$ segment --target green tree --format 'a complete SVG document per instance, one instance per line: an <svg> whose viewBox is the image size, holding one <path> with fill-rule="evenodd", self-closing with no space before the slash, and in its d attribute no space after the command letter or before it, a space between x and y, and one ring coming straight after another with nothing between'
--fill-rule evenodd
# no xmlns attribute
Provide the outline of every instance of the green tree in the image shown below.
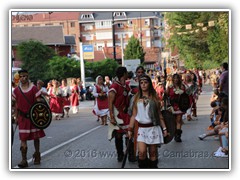
<svg viewBox="0 0 240 180"><path fill-rule="evenodd" d="M95 62L86 62L85 64L85 68L86 76L90 76L94 78L95 78L99 75L105 76L109 76L111 78L115 76L115 72L117 68L119 65L115 60L111 59L106 59L101 61Z"/></svg>
<svg viewBox="0 0 240 180"><path fill-rule="evenodd" d="M47 79L46 74L46 73L48 70L48 60L52 57L54 56L54 51L50 48L42 44L41 42L33 40L29 40L21 43L17 46L17 52L23 64L22 63L22 68L28 70L29 72L30 77L32 81L37 81L35 80L40 79L44 80Z"/></svg>
<svg viewBox="0 0 240 180"><path fill-rule="evenodd" d="M132 38L130 38L126 47L124 51L124 58L125 60L132 59L140 59L142 64L144 61L145 52L144 51L140 44L139 40L133 36L130 37Z"/></svg>
<svg viewBox="0 0 240 180"><path fill-rule="evenodd" d="M80 63L74 59L69 58L65 57L55 56L49 60L48 65L48 69L46 75L48 78L49 79L55 79L60 80L64 78L75 77L80 77Z"/></svg>
<svg viewBox="0 0 240 180"><path fill-rule="evenodd" d="M172 50L177 47L178 51L179 49L180 58L183 59L187 68L199 67L200 68L217 67L223 62L228 60L228 12L168 12L165 16L170 27L170 30L173 34L168 41L169 46ZM214 21L215 25L212 27L208 27L207 31L203 31L197 24L202 22L204 26L208 26L208 21ZM192 24L192 30L186 30L185 24ZM212 61L211 66L208 66L210 61ZM179 33L183 33L180 36ZM191 31L193 33L188 33ZM195 31L198 30L198 32Z"/></svg>

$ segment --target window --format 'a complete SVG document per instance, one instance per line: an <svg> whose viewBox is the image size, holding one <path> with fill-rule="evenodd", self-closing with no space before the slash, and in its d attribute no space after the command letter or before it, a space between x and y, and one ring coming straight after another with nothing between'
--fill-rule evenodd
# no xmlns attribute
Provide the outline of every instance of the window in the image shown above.
<svg viewBox="0 0 240 180"><path fill-rule="evenodd" d="M145 21L145 25L148 26L150 25L150 23L149 19L146 19Z"/></svg>
<svg viewBox="0 0 240 180"><path fill-rule="evenodd" d="M102 46L98 46L97 48L100 52L103 48Z"/></svg>
<svg viewBox="0 0 240 180"><path fill-rule="evenodd" d="M32 26L34 27L39 26L41 25L39 24L33 24Z"/></svg>
<svg viewBox="0 0 240 180"><path fill-rule="evenodd" d="M150 35L150 30L146 30L146 36L149 37Z"/></svg>
<svg viewBox="0 0 240 180"><path fill-rule="evenodd" d="M96 29L98 29L111 28L112 26L112 25L111 21L98 21L100 22L96 22L95 25Z"/></svg>
<svg viewBox="0 0 240 180"><path fill-rule="evenodd" d="M115 17L120 16L126 16L126 13L124 12L114 12L113 16Z"/></svg>
<svg viewBox="0 0 240 180"><path fill-rule="evenodd" d="M82 14L81 17L81 19L93 19L93 17L94 19L93 14Z"/></svg>
<svg viewBox="0 0 240 180"><path fill-rule="evenodd" d="M63 28L64 27L64 23L59 23L59 26L60 24Z"/></svg>
<svg viewBox="0 0 240 180"><path fill-rule="evenodd" d="M70 25L71 27L75 27L75 22L71 22Z"/></svg>
<svg viewBox="0 0 240 180"><path fill-rule="evenodd" d="M132 26L133 23L132 20L128 20L128 25L131 26Z"/></svg>
<svg viewBox="0 0 240 180"><path fill-rule="evenodd" d="M48 26L52 26L54 24L52 23L48 23L44 25Z"/></svg>
<svg viewBox="0 0 240 180"><path fill-rule="evenodd" d="M93 28L93 26L91 25L85 24L87 25L83 25L85 31L86 30L92 30Z"/></svg>
<svg viewBox="0 0 240 180"><path fill-rule="evenodd" d="M150 41L146 41L146 47L151 47L151 42Z"/></svg>
<svg viewBox="0 0 240 180"><path fill-rule="evenodd" d="M124 24L123 23L119 23L117 24L118 28L123 28L124 26Z"/></svg>

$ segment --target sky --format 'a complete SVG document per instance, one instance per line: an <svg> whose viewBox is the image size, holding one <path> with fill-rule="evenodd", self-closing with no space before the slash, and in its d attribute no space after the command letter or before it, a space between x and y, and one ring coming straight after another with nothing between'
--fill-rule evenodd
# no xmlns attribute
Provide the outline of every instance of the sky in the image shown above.
<svg viewBox="0 0 240 180"><path fill-rule="evenodd" d="M234 0L184 0L169 0L156 2L156 0L140 1L141 2L127 0L115 1L98 0L90 1L68 0L63 2L57 1L42 0L38 2L27 0L18 1L14 0L8 0L1 3L0 19L1 25L0 31L2 49L1 54L1 63L2 71L0 71L1 75L1 88L0 99L2 103L0 108L2 117L1 132L0 148L1 161L0 165L1 177L9 179L19 179L34 178L35 180L40 179L48 179L56 177L59 179L67 179L71 174L71 179L79 179L79 177L91 177L101 179L117 179L128 178L145 179L149 177L149 175L162 179L183 179L185 180L194 178L194 180L199 179L235 179L239 174L239 140L235 137L240 137L238 128L239 126L236 121L240 121L237 117L237 113L239 106L234 104L240 101L237 93L239 81L237 81L239 76L239 62L237 58L239 57L239 48L238 44L239 40L239 33L236 27L240 27L239 22L240 14L238 1ZM83 172L80 173L76 172L70 174L70 172L52 172L54 173L39 172L35 173L29 172L18 173L14 172L9 172L9 148L8 139L9 103L9 98L10 92L9 87L9 59L9 43L10 30L9 21L9 9L17 9L21 12L22 9L28 10L35 9L39 9L40 12L44 9L57 9L63 9L125 9L187 9L230 9L232 17L231 18L231 57L230 66L232 85L231 83L232 97L232 112L231 114L233 126L232 131L232 154L235 158L232 158L232 171L223 173L219 172L209 173L211 172L197 173L192 172L172 173L171 172L165 173L162 172L158 173L140 173L122 173L118 172L118 177L112 172L91 173Z"/></svg>

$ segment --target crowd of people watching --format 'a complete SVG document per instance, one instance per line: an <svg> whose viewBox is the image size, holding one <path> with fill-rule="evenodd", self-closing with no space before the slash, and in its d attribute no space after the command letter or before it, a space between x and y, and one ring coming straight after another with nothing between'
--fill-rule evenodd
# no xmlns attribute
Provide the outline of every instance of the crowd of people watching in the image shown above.
<svg viewBox="0 0 240 180"><path fill-rule="evenodd" d="M228 141L229 133L229 118L228 97L229 93L228 80L229 82L228 75L228 65L227 63L223 63L221 67L221 70L217 70L212 73L210 77L211 83L213 89L213 93L210 99L210 104L212 108L211 112L210 113L210 124L208 128L206 133L199 135L199 140L203 140L208 137L212 136L216 136L219 138L219 142L220 146L216 152L215 151L214 156L219 157L228 157L229 145Z"/></svg>

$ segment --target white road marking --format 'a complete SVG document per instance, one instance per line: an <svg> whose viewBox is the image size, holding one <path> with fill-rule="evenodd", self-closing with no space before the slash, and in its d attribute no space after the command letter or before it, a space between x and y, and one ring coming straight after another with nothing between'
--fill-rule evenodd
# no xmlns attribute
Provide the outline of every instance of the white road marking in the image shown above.
<svg viewBox="0 0 240 180"><path fill-rule="evenodd" d="M103 126L98 126L96 127L91 129L73 138L58 145L42 153L41 152L41 157L42 157L58 149L59 148L60 148L80 138L92 132L93 131L94 131L99 128ZM28 159L28 163L31 163L32 162L32 158L30 159ZM13 167L16 168L20 168L17 166Z"/></svg>

